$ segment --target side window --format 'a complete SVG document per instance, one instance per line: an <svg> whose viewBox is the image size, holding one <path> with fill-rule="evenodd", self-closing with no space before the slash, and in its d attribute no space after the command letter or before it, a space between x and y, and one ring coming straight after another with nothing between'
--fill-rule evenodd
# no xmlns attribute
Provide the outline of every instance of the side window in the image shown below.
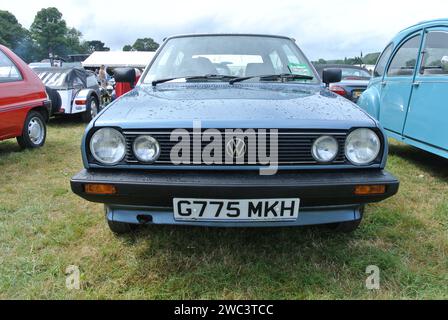
<svg viewBox="0 0 448 320"><path fill-rule="evenodd" d="M448 75L448 33L440 31L429 32L427 35L422 66L421 73L425 75Z"/></svg>
<svg viewBox="0 0 448 320"><path fill-rule="evenodd" d="M1 51L0 52L0 83L17 81L22 80L22 77L19 71L13 62Z"/></svg>
<svg viewBox="0 0 448 320"><path fill-rule="evenodd" d="M388 45L386 48L381 55L381 56L378 61L374 71L374 77L381 77L384 75L386 67L393 50L393 44Z"/></svg>
<svg viewBox="0 0 448 320"><path fill-rule="evenodd" d="M389 67L387 74L389 77L402 76L413 76L414 72L417 62L421 41L421 35L418 35L411 38L404 43L397 52L394 57Z"/></svg>

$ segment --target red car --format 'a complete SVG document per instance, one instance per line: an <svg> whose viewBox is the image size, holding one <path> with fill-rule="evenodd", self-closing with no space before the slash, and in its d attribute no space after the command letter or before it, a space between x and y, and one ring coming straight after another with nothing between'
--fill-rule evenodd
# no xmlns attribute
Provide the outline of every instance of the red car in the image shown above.
<svg viewBox="0 0 448 320"><path fill-rule="evenodd" d="M51 107L51 103L47 95L45 87L39 78L21 59L10 50L4 46L0 45L0 141L5 139L16 138L19 144L22 148L36 148L44 145L46 138L46 123L49 118Z"/></svg>

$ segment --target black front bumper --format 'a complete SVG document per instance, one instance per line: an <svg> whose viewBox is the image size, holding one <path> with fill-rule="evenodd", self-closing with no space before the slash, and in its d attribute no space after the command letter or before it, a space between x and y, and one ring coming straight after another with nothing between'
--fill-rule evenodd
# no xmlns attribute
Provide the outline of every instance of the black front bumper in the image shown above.
<svg viewBox="0 0 448 320"><path fill-rule="evenodd" d="M397 193L400 181L386 171L378 170L358 170L292 173L294 172L280 172L272 176L261 176L256 172L170 171L130 171L104 170L96 169L94 170L83 170L72 178L71 185L73 192L85 199L94 202L119 205L162 207L168 208L172 206L173 198L224 199L261 199L284 198L300 198L303 206L310 207L363 204L380 201L390 197ZM118 192L114 195L94 195L85 193L84 185L89 183L113 184ZM355 185L386 185L386 193L379 195L359 196L354 194Z"/></svg>

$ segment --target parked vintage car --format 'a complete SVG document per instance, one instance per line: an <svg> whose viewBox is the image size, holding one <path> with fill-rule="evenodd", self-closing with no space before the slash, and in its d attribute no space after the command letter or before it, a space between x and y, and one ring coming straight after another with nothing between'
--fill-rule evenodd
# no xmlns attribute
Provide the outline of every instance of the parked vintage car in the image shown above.
<svg viewBox="0 0 448 320"><path fill-rule="evenodd" d="M374 117L380 121L388 136L448 159L448 23L448 18L420 23L401 31L387 46L378 60L371 83L358 102L361 107Z"/></svg>
<svg viewBox="0 0 448 320"><path fill-rule="evenodd" d="M45 88L41 81L31 69L16 55L10 50L4 46L0 45L0 140L16 138L19 144L22 148L36 148L44 145L46 138L46 123L49 117L51 105L46 93Z"/></svg>
<svg viewBox="0 0 448 320"><path fill-rule="evenodd" d="M101 109L101 93L95 73L82 68L62 67L52 67L50 68L34 68L35 72L47 87L51 89L50 97L53 103L53 113L57 115L72 114L80 114L84 122L88 123L96 116ZM55 99L52 95L54 91L58 95Z"/></svg>
<svg viewBox="0 0 448 320"><path fill-rule="evenodd" d="M384 170L388 147L383 131L376 121L351 102L327 90L315 70L293 40L287 37L258 35L210 35L173 36L165 41L133 90L107 106L87 128L82 143L82 156L85 168L71 179L72 191L87 200L106 204L107 219L111 230L117 233L129 232L135 224L165 224L230 227L278 227L320 224L332 224L337 230L352 231L357 228L362 217L365 204L383 200L397 193L399 181ZM115 70L116 81L134 82L135 69ZM323 82L327 84L341 81L341 70L327 69L323 74ZM223 75L218 69L224 62L228 69Z"/></svg>
<svg viewBox="0 0 448 320"><path fill-rule="evenodd" d="M356 103L363 92L367 89L371 76L368 70L362 67L348 65L332 64L325 65L316 65L316 69L322 77L323 70L327 68L336 68L341 69L342 73L342 80L339 82L330 84L329 90L333 92L342 96Z"/></svg>

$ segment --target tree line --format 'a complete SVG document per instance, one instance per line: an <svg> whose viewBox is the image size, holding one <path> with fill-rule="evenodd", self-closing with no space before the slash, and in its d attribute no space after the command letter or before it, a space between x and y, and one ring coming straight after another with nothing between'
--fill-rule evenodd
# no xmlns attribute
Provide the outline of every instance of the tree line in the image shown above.
<svg viewBox="0 0 448 320"><path fill-rule="evenodd" d="M370 53L364 56L363 56L362 52L361 55L356 57L350 58L345 57L344 59L330 60L320 59L316 61L313 61L313 64L319 64L317 65L326 64L337 64L358 65L375 65L380 55L380 51L376 53Z"/></svg>
<svg viewBox="0 0 448 320"><path fill-rule="evenodd" d="M97 51L111 51L102 40L84 40L81 32L73 27L69 27L63 17L62 13L55 7L48 8L44 8L37 12L33 22L28 30L21 25L13 14L7 11L0 10L0 44L4 45L10 48L24 60L28 62L39 61L52 57L60 57L64 58L72 54L87 54ZM160 45L151 38L137 39L133 45L127 45L123 47L123 51L155 51Z"/></svg>

